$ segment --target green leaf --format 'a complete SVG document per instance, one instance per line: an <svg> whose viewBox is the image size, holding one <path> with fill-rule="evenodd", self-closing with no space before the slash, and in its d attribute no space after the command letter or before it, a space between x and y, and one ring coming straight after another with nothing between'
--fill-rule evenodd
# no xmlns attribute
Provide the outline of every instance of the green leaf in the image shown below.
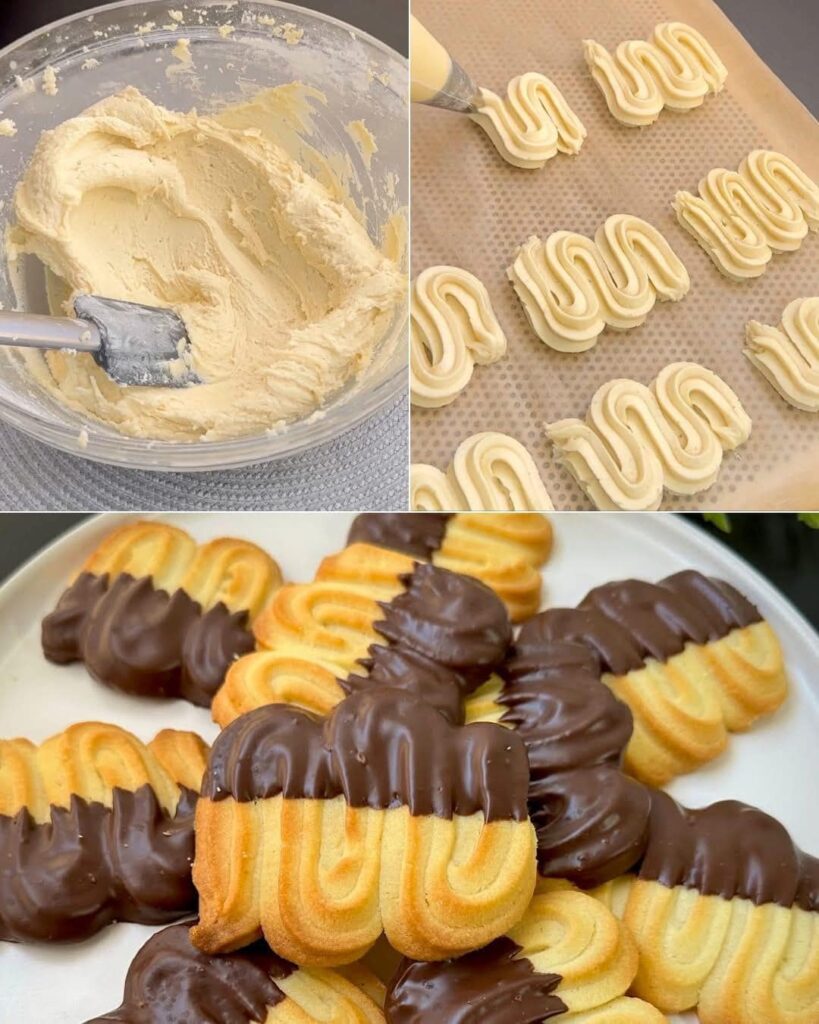
<svg viewBox="0 0 819 1024"><path fill-rule="evenodd" d="M798 514L798 519L812 529L819 529L819 513L813 512L815 513L804 513Z"/></svg>
<svg viewBox="0 0 819 1024"><path fill-rule="evenodd" d="M732 532L732 525L728 514L722 513L703 513L703 518L714 525L720 530L726 534ZM819 526L819 514L817 516L817 526Z"/></svg>

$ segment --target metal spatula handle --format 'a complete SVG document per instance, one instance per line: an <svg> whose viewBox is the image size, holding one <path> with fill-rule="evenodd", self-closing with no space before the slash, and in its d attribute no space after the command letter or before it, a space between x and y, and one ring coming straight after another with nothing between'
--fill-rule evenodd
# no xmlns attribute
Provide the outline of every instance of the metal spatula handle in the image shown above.
<svg viewBox="0 0 819 1024"><path fill-rule="evenodd" d="M101 346L100 334L95 324L82 319L52 317L16 311L0 310L0 344L47 349L67 349L88 352L97 352Z"/></svg>
<svg viewBox="0 0 819 1024"><path fill-rule="evenodd" d="M81 293L73 301L76 318L50 317L22 312L0 311L0 344L53 350L57 349L87 352L116 383L125 386L157 386L179 388L203 383L190 364L190 343L184 322L173 310Z"/></svg>

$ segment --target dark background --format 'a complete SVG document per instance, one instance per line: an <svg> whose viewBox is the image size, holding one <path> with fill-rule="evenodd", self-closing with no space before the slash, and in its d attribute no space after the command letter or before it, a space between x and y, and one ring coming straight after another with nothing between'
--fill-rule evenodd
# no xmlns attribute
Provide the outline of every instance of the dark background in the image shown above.
<svg viewBox="0 0 819 1024"><path fill-rule="evenodd" d="M337 18L363 29L405 55L408 53L408 25L407 0L297 0L300 5ZM95 0L0 0L0 48L40 26L69 15L99 5Z"/></svg>
<svg viewBox="0 0 819 1024"><path fill-rule="evenodd" d="M819 630L819 530L809 528L792 513L778 514L731 514L727 518L731 533L725 534L698 515L692 514L686 517L727 544L753 564L785 593L785 594ZM0 581L53 539L86 517L81 514L57 513L49 514L7 513L0 517Z"/></svg>

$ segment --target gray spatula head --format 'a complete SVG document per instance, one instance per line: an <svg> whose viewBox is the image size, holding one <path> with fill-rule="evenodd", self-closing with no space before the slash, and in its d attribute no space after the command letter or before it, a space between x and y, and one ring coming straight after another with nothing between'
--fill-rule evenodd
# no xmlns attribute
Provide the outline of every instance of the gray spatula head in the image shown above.
<svg viewBox="0 0 819 1024"><path fill-rule="evenodd" d="M137 386L186 387L202 383L201 378L190 367L190 344L184 322L173 311L120 300L116 300L90 295L81 295L74 299L75 314L81 319L93 323L100 334L100 348L91 353L97 362L118 384Z"/></svg>

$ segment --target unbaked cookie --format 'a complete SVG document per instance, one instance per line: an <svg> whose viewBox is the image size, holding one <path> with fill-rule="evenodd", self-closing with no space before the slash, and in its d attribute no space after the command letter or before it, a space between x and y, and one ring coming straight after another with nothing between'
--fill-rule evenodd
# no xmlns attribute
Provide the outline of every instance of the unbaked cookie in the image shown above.
<svg viewBox="0 0 819 1024"><path fill-rule="evenodd" d="M578 153L586 136L586 129L571 109L557 86L547 77L537 72L529 72L513 78L508 84L506 98L501 97L487 89L480 89L480 104L477 113L470 115L487 133L501 156L509 163L525 169L541 168L558 153L571 154Z"/></svg>
<svg viewBox="0 0 819 1024"><path fill-rule="evenodd" d="M631 40L620 43L613 54L594 40L584 40L585 58L594 80L601 90L612 115L623 124L635 127L651 125L666 107L681 113L701 106L708 94L721 92L727 77L727 70L713 48L697 30L680 22L667 22L656 26L649 41Z"/></svg>
<svg viewBox="0 0 819 1024"><path fill-rule="evenodd" d="M738 172L721 168L713 170L700 182L698 196L686 191L678 192L672 204L679 222L696 240L724 275L738 281L759 277L764 273L774 253L791 252L798 250L809 231L819 231L819 186L787 156L773 151L754 150L741 162Z"/></svg>
<svg viewBox="0 0 819 1024"><path fill-rule="evenodd" d="M793 300L786 308L779 327L764 325L755 320L747 324L745 355L787 402L797 408L809 412L819 412L819 297Z"/></svg>
<svg viewBox="0 0 819 1024"><path fill-rule="evenodd" d="M507 340L494 312L487 289L475 276L463 269L452 266L435 266L422 271L413 283L411 303L411 354L410 367L411 401L415 406L436 408L453 402L470 382L475 364L488 365L501 359L506 354Z"/></svg>
<svg viewBox="0 0 819 1024"><path fill-rule="evenodd" d="M689 292L690 280L685 267L660 232L649 223L631 215L611 215L597 231L594 241L576 232L556 231L544 241L534 235L522 246L507 273L533 329L546 345L561 352L580 353L592 348L606 327L621 331L641 326L657 300L679 301Z"/></svg>
<svg viewBox="0 0 819 1024"><path fill-rule="evenodd" d="M534 460L528 450L515 438L496 432L484 432L470 436L459 445L446 472L426 464L412 464L410 480L410 499L412 509L419 511L548 511L554 508Z"/></svg>
<svg viewBox="0 0 819 1024"><path fill-rule="evenodd" d="M558 460L566 466L598 509L655 510L660 507L664 489L676 494L694 495L715 483L726 450L734 450L750 438L752 423L736 394L717 374L695 363L675 363L664 368L649 387L630 379L613 380L600 387L592 399L585 420L565 419L544 425Z"/></svg>

